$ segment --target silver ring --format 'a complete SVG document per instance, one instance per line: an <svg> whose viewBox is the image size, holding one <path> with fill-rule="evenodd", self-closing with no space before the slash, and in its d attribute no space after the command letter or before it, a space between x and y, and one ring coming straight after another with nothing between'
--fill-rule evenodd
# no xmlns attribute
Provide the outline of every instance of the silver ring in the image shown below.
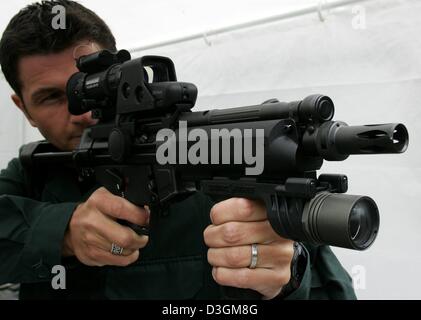
<svg viewBox="0 0 421 320"><path fill-rule="evenodd" d="M114 243L112 243L111 252L114 255L122 255L124 248L123 248L119 246Z"/></svg>
<svg viewBox="0 0 421 320"><path fill-rule="evenodd" d="M249 266L250 269L255 269L257 265L258 255L258 253L257 244L255 243L251 245L251 262Z"/></svg>

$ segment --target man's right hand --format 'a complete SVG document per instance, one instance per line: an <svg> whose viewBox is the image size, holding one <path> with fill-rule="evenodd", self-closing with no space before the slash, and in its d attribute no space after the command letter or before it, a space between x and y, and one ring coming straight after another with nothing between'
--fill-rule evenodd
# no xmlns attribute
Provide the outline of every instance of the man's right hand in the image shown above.
<svg viewBox="0 0 421 320"><path fill-rule="evenodd" d="M149 211L143 208L138 207L123 198L114 195L104 188L100 188L92 194L88 200L77 207L71 219L64 238L63 256L76 256L81 263L90 266L102 266L106 265L125 266L132 264L139 258L139 249L145 247L150 237L144 235L140 236L130 228L119 224L116 220L124 220L142 226L147 226L149 222ZM122 255L115 255L111 253L112 243L124 249Z"/></svg>

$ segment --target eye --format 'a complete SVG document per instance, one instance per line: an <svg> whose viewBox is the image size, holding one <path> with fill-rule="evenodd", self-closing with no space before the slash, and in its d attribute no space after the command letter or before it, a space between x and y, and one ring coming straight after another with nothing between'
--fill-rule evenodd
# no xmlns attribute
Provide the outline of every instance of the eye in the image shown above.
<svg viewBox="0 0 421 320"><path fill-rule="evenodd" d="M60 101L65 97L63 92L54 92L45 97L41 99L40 103L42 104L47 103L51 103L55 102Z"/></svg>

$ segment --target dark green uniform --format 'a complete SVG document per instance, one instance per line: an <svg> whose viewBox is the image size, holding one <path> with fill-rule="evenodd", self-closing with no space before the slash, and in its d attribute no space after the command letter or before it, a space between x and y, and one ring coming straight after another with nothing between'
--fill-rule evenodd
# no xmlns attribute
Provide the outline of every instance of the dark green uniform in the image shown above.
<svg viewBox="0 0 421 320"><path fill-rule="evenodd" d="M0 285L4 283L21 283L20 299L94 299L98 298L121 299L217 299L221 298L220 286L211 277L211 267L207 262L207 248L203 239L203 230L210 224L209 213L212 204L207 197L199 193L171 206L167 212L154 217L149 244L140 252L140 259L129 267L88 267L81 264L74 258L62 258L61 253L64 234L76 206L95 190L95 186L88 186L78 182L76 173L70 168L49 168L38 173L30 182L18 159L14 159L0 175ZM287 299L355 299L351 279L335 257L329 247L323 246L316 247L304 244L309 258L301 287L289 295ZM64 265L66 269L66 290L53 290L51 284L53 265Z"/></svg>

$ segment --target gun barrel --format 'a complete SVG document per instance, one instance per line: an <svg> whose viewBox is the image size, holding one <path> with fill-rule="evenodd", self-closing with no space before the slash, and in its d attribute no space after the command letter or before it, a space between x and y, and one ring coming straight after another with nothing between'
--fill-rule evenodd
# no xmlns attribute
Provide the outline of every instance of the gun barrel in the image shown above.
<svg viewBox="0 0 421 320"><path fill-rule="evenodd" d="M403 124L382 124L378 125L348 126L343 126L338 129L336 136L336 141L338 152L345 154L374 154L397 153L401 153L405 152L408 146L408 132L406 128Z"/></svg>
<svg viewBox="0 0 421 320"><path fill-rule="evenodd" d="M304 149L307 154L320 155L326 160L335 161L340 161L345 160L350 154L386 154L401 153L405 152L408 146L409 140L407 128L402 124L398 123L365 125L357 126L349 126L343 122L330 122L323 123L316 131L306 133L303 138L303 143Z"/></svg>

